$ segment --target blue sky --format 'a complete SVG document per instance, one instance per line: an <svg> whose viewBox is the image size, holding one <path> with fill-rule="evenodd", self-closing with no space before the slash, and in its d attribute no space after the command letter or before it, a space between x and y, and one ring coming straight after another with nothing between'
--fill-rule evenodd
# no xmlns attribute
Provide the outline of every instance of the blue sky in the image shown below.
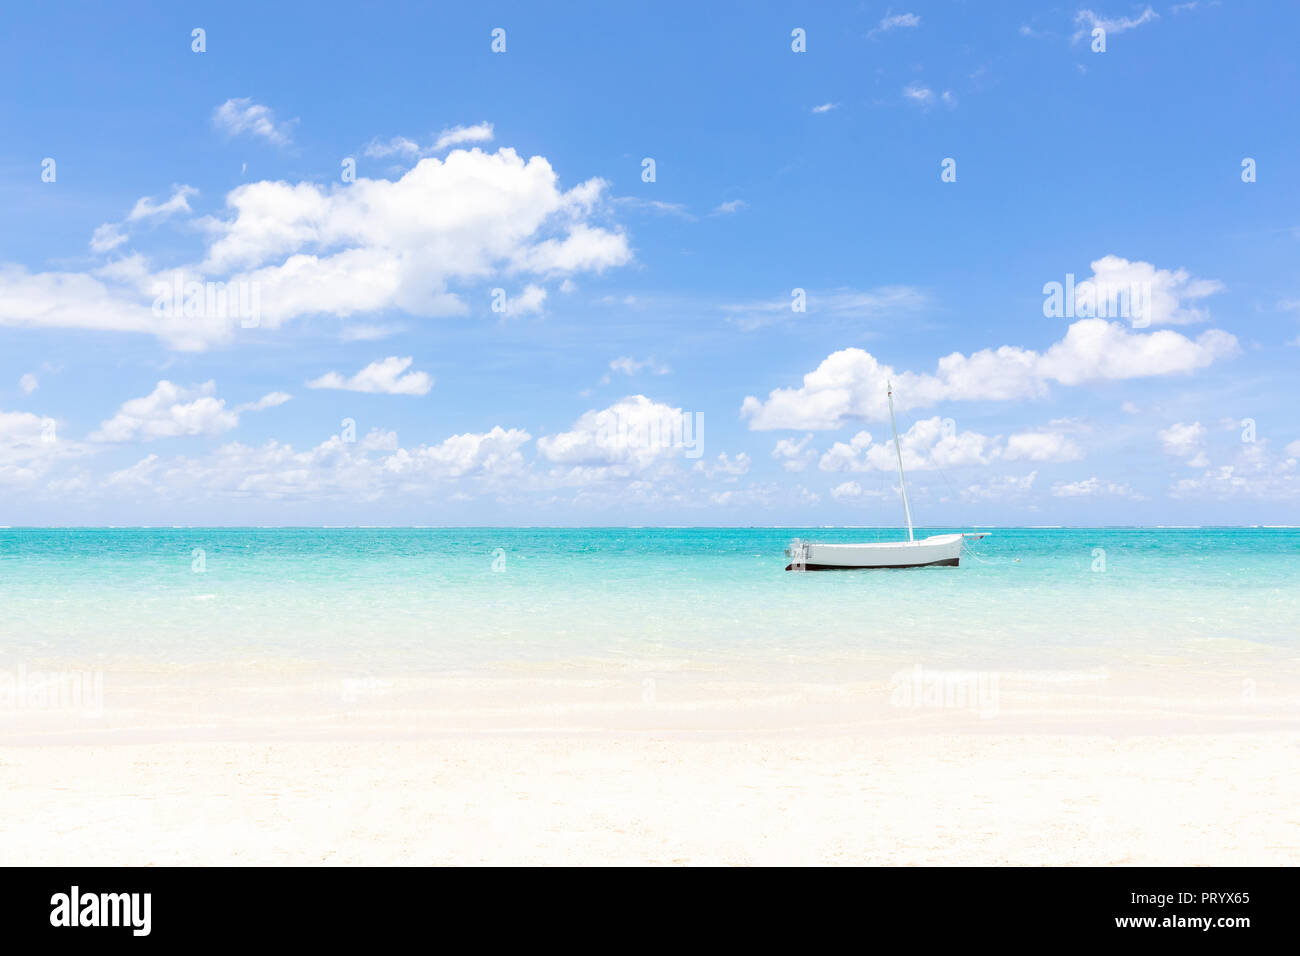
<svg viewBox="0 0 1300 956"><path fill-rule="evenodd" d="M883 383L894 380L914 510L919 524L1293 524L1300 521L1300 428L1295 415L1300 329L1296 11L1280 4L1198 3L1175 5L906 4L492 5L468 11L411 5L80 5L16 7L0 49L5 90L0 168L0 524L897 524L900 519ZM1136 302L1122 314L1045 310L1045 286L1069 277ZM177 308L163 294L180 275Z"/></svg>

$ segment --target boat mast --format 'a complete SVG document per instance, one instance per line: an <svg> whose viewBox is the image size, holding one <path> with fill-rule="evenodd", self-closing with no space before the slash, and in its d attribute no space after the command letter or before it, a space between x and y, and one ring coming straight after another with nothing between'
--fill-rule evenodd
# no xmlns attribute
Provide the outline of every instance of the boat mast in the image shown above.
<svg viewBox="0 0 1300 956"><path fill-rule="evenodd" d="M901 451L897 431L892 398L892 383L887 382L887 392L891 423L897 456L900 481L900 486L906 519L909 543L914 541L913 529L905 483Z"/></svg>

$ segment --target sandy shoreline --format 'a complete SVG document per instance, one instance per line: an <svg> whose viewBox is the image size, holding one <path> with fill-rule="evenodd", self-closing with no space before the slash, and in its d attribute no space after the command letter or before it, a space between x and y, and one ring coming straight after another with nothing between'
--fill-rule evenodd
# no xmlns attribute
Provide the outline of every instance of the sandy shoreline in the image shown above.
<svg viewBox="0 0 1300 956"><path fill-rule="evenodd" d="M0 857L13 864L63 865L268 864L775 864L852 863L900 865L1017 864L1285 865L1300 862L1300 822L1295 811L1297 749L1293 734L1245 734L1126 738L1069 736L729 737L705 740L653 735L591 736L501 735L405 742L164 744L1 749L6 825L0 838Z"/></svg>
<svg viewBox="0 0 1300 956"><path fill-rule="evenodd" d="M968 699L924 701L924 680L907 676L836 684L511 678L293 675L241 683L225 677L115 674L101 715L9 711L0 725L0 858L12 864L767 864L771 863L1276 865L1300 863L1299 709L1289 676L1242 687L1237 676L1183 671L1161 683L1151 673L1085 673L1003 673L994 688L966 674Z"/></svg>

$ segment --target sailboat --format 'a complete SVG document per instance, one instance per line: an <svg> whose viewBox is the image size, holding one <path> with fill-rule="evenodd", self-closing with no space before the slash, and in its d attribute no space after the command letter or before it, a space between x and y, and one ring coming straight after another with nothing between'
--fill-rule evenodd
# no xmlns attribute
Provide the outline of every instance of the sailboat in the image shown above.
<svg viewBox="0 0 1300 956"><path fill-rule="evenodd" d="M933 535L920 540L915 539L892 398L892 383L886 383L892 433L896 450L901 494L907 529L907 541L862 543L826 543L795 540L786 552L791 559L786 571L893 568L897 569L939 566L958 567L966 538L977 539L987 536L988 532Z"/></svg>

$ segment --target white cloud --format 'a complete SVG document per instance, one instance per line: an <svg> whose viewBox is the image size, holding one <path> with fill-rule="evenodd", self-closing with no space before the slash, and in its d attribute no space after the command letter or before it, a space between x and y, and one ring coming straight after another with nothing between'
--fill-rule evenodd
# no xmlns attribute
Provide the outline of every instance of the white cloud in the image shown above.
<svg viewBox="0 0 1300 956"><path fill-rule="evenodd" d="M694 470L702 473L709 479L720 476L732 479L748 472L751 465L750 457L744 452L739 453L732 459L725 452L719 454L713 462L702 460L696 462Z"/></svg>
<svg viewBox="0 0 1300 956"><path fill-rule="evenodd" d="M90 243L91 250L98 254L108 252L126 242L128 237L118 224L112 223L103 223L94 230Z"/></svg>
<svg viewBox="0 0 1300 956"><path fill-rule="evenodd" d="M182 212L188 214L192 212L188 199L198 193L198 189L185 185L173 186L173 193L167 200L159 202L150 197L143 197L137 200L123 223L105 223L96 228L90 241L91 250L98 254L109 252L126 242L129 237L123 225L147 220L162 220Z"/></svg>
<svg viewBox="0 0 1300 956"><path fill-rule="evenodd" d="M647 211L662 215L668 215L694 222L696 218L685 204L678 202L672 202L661 200L646 199L638 197L618 197L613 200L617 205L634 209Z"/></svg>
<svg viewBox="0 0 1300 956"><path fill-rule="evenodd" d="M903 96L909 101L917 105L926 106L932 104L935 98L935 94L933 90L920 84L911 84L903 89Z"/></svg>
<svg viewBox="0 0 1300 956"><path fill-rule="evenodd" d="M816 457L816 452L810 445L814 435L810 432L797 442L793 439L779 439L771 454L774 459L778 460L786 471L797 472L803 472L811 460Z"/></svg>
<svg viewBox="0 0 1300 956"><path fill-rule="evenodd" d="M872 36L902 28L914 28L919 26L921 18L917 15L910 13L893 14L888 12L881 20L878 25L869 32L868 36Z"/></svg>
<svg viewBox="0 0 1300 956"><path fill-rule="evenodd" d="M973 464L987 464L998 454L996 439L971 431L958 431L945 425L944 419L936 417L917 421L900 438L899 443L905 469L911 471L940 469ZM820 459L818 467L824 471L892 471L897 468L898 454L891 439L876 444L869 432L861 431L848 442L836 442Z"/></svg>
<svg viewBox="0 0 1300 956"><path fill-rule="evenodd" d="M419 475L438 479L457 478L478 474L489 474L499 477L520 472L525 464L519 449L532 437L522 429L507 429L497 426L487 433L466 433L451 436L439 444L422 446L411 450L399 449L382 462L385 471L404 477Z"/></svg>
<svg viewBox="0 0 1300 956"><path fill-rule="evenodd" d="M746 207L747 203L742 200L737 199L723 202L713 209L712 215L725 215L732 214Z"/></svg>
<svg viewBox="0 0 1300 956"><path fill-rule="evenodd" d="M1141 498L1128 485L1100 479L1096 477L1091 477L1080 481L1071 483L1058 483L1052 487L1051 495L1058 497L1106 497Z"/></svg>
<svg viewBox="0 0 1300 956"><path fill-rule="evenodd" d="M547 290L542 286L535 284L528 284L522 293L514 296L507 297L504 304L503 316L508 318L541 312L547 296Z"/></svg>
<svg viewBox="0 0 1300 956"><path fill-rule="evenodd" d="M866 489L856 481L847 481L832 488L830 493L833 499L841 503L848 503L859 502L865 499L882 499L887 496L885 492L881 490Z"/></svg>
<svg viewBox="0 0 1300 956"><path fill-rule="evenodd" d="M1011 498L1020 499L1031 492L1038 473L1033 471L1023 476L1011 476L1007 475L993 478L985 482L970 484L959 493L964 500L975 502L998 500Z"/></svg>
<svg viewBox="0 0 1300 956"><path fill-rule="evenodd" d="M230 137L245 133L262 138L278 146L290 145L289 129L292 123L278 123L272 110L267 106L253 102L250 98L233 98L227 100L215 109L212 120L215 127Z"/></svg>
<svg viewBox="0 0 1300 956"><path fill-rule="evenodd" d="M702 421L679 408L652 401L642 394L624 398L602 410L588 410L576 421L570 431L540 438L537 443L540 453L551 462L564 465L604 467L617 466L619 475L653 468L681 457L698 458L703 449ZM591 472L591 477L597 479L609 476L605 471Z"/></svg>
<svg viewBox="0 0 1300 956"><path fill-rule="evenodd" d="M1268 441L1262 439L1252 443L1240 443L1235 461L1231 464L1207 468L1200 476L1180 479L1171 486L1169 493L1172 498L1188 498L1230 500L1252 499L1278 501L1300 501L1300 463L1296 460L1300 451L1300 441L1293 442L1285 448L1281 457L1272 454Z"/></svg>
<svg viewBox="0 0 1300 956"><path fill-rule="evenodd" d="M282 392L272 392L253 402L243 404L235 408L239 412L248 411L259 411L284 404L292 398L290 394Z"/></svg>
<svg viewBox="0 0 1300 956"><path fill-rule="evenodd" d="M837 108L839 104L832 102L828 102L823 104L818 105L811 108L811 112L815 114L824 114Z"/></svg>
<svg viewBox="0 0 1300 956"><path fill-rule="evenodd" d="M374 140L363 148L364 155L371 158L384 158L395 155L399 155L410 158L418 157L423 152L418 143L402 136L396 136L385 142Z"/></svg>
<svg viewBox="0 0 1300 956"><path fill-rule="evenodd" d="M31 373L27 373L22 375L19 381L20 388L25 395L30 395L38 388L39 384L37 376Z"/></svg>
<svg viewBox="0 0 1300 956"><path fill-rule="evenodd" d="M1083 452L1073 441L1059 432L1036 431L1014 434L1009 437L1002 455L1004 459L1013 461L1018 460L1041 462L1064 462L1077 460L1083 457Z"/></svg>
<svg viewBox="0 0 1300 956"><path fill-rule="evenodd" d="M157 202L151 197L141 197L135 204L127 217L128 223L146 219L165 219L177 213L192 213L188 199L198 194L198 189L187 185L178 185L173 188L172 196L164 202Z"/></svg>
<svg viewBox="0 0 1300 956"><path fill-rule="evenodd" d="M1194 340L1167 329L1141 334L1102 319L1081 319L1071 324L1064 338L1041 353L1015 346L981 350L968 356L955 352L940 359L934 374L895 371L861 348L848 348L832 353L815 370L805 375L802 387L774 389L765 402L753 396L745 397L741 411L752 429L833 429L857 419L883 420L887 417L886 382L892 379L898 409L926 407L943 401L1008 400L1043 395L1051 382L1071 386L1089 382L1192 372L1238 352L1237 339L1224 331L1208 330Z"/></svg>
<svg viewBox="0 0 1300 956"><path fill-rule="evenodd" d="M1075 22L1080 28L1072 37L1074 43L1090 36L1094 28L1101 27L1108 35L1121 33L1160 18L1149 5L1142 13L1135 17L1107 17L1100 15L1089 9L1081 9L1076 13Z"/></svg>
<svg viewBox="0 0 1300 956"><path fill-rule="evenodd" d="M238 426L241 411L255 411L281 404L290 398L284 393L272 393L255 402L229 409L224 399L217 399L213 380L188 389L162 379L150 395L126 401L112 418L105 421L90 436L90 440L96 442L148 441L172 437L214 435L228 431Z"/></svg>
<svg viewBox="0 0 1300 956"><path fill-rule="evenodd" d="M1165 452L1176 457L1187 459L1187 464L1192 467L1205 467L1210 465L1204 449L1207 430L1200 422L1186 423L1179 422L1159 431L1157 435Z"/></svg>
<svg viewBox="0 0 1300 956"><path fill-rule="evenodd" d="M438 135L429 147L425 148L409 138L397 136L385 142L374 140L365 147L363 151L366 156L374 158L383 158L396 155L411 159L440 152L451 147L467 144L489 142L494 138L494 126L489 121L468 126L460 125L444 129Z"/></svg>
<svg viewBox="0 0 1300 956"><path fill-rule="evenodd" d="M294 318L318 314L346 317L392 309L423 317L465 314L469 307L449 286L459 284L480 287L499 276L523 273L561 277L574 272L596 272L628 262L632 255L623 233L587 223L601 201L605 183L595 178L563 192L557 186L557 176L544 158L535 156L525 162L511 149L491 154L454 149L445 160L425 158L396 181L361 179L345 186L263 181L239 186L225 199L232 218L202 220L209 242L203 263L179 270L153 271L143 256L128 257L88 272L31 272L17 265L0 265L0 325L78 328L154 333L176 348L197 349L231 340L242 317L215 313L181 320L153 311L159 289L169 289L177 271L189 282L228 281L258 292L261 332L273 331ZM539 286L525 294L518 306L535 308L545 291Z"/></svg>
<svg viewBox="0 0 1300 956"><path fill-rule="evenodd" d="M609 366L610 370L631 376L637 374L643 370L647 370L656 375L665 375L671 372L670 366L659 362L652 356L645 359L639 360L624 356L616 358L610 361Z"/></svg>
<svg viewBox="0 0 1300 956"><path fill-rule="evenodd" d="M490 142L494 136L494 128L491 122L483 122L478 124L467 126L460 125L443 130L439 135L433 146L434 151L441 151L450 147L470 143Z"/></svg>
<svg viewBox="0 0 1300 956"><path fill-rule="evenodd" d="M434 379L426 373L406 370L413 364L413 357L390 356L371 363L351 377L346 379L340 372L331 371L307 383L307 387L315 389L331 389L370 393L379 393L401 395L426 395L434 385Z"/></svg>
<svg viewBox="0 0 1300 956"><path fill-rule="evenodd" d="M899 438L904 466L909 472L988 464L999 459L1013 461L1059 462L1076 460L1084 456L1077 445L1063 434L1051 431L1032 431L1013 434L1004 444L1000 436L989 436L970 430L957 431L950 420L934 417L917 421ZM824 471L868 472L873 471L893 472L897 467L897 455L892 439L875 442L869 432L861 431L848 442L837 442L821 457L819 468Z"/></svg>
<svg viewBox="0 0 1300 956"><path fill-rule="evenodd" d="M339 333L339 340L346 343L381 340L402 331L402 327L397 325L362 323L346 325Z"/></svg>
<svg viewBox="0 0 1300 956"><path fill-rule="evenodd" d="M497 427L487 432L454 435L437 444L400 448L394 433L374 429L360 442L344 442L338 434L314 447L301 451L274 440L254 448L237 442L224 445L203 458L146 456L134 465L110 475L104 484L114 491L152 497L209 499L214 494L273 499L322 499L341 496L351 500L373 500L389 494L433 493L450 481L479 480L490 486L499 481L513 481L525 466L520 449L531 438L526 431Z"/></svg>
<svg viewBox="0 0 1300 956"><path fill-rule="evenodd" d="M1185 269L1172 270L1158 269L1151 263L1128 260L1116 255L1107 255L1091 263L1092 276L1076 285L1076 315L1116 318L1126 299L1134 326L1195 324L1208 320L1209 314L1200 301L1225 289L1222 281L1193 278ZM1092 302L1085 307L1084 283ZM1092 312L1079 311L1086 307Z"/></svg>
<svg viewBox="0 0 1300 956"><path fill-rule="evenodd" d="M50 468L60 460L88 455L93 450L82 443L69 441L61 437L55 419L26 412L0 412L0 486L24 486L31 485L45 475Z"/></svg>

